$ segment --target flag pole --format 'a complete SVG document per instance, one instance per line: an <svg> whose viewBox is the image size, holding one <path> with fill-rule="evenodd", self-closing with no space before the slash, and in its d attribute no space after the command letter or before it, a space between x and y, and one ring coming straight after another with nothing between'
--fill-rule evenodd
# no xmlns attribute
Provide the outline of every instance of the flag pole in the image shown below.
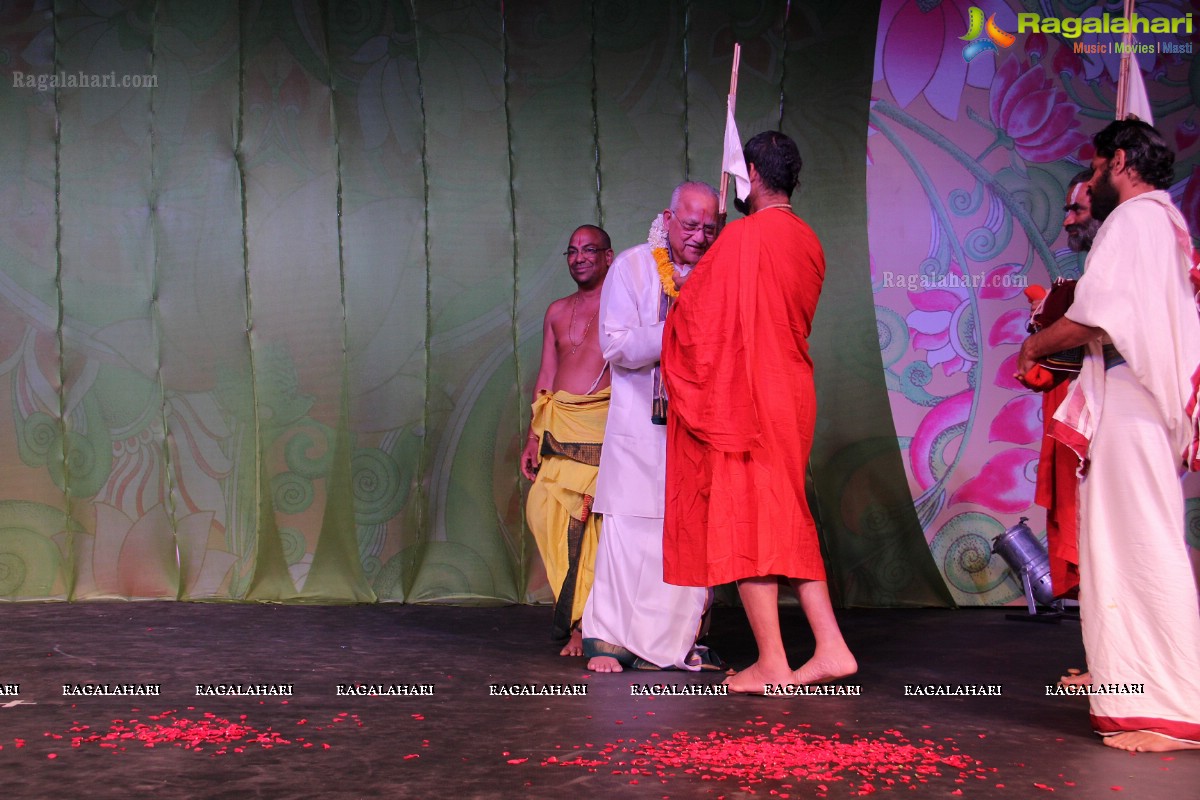
<svg viewBox="0 0 1200 800"><path fill-rule="evenodd" d="M740 43L735 43L729 93L727 102L730 118L735 110L738 78L738 72L740 60ZM721 219L725 218L727 205L726 199L729 177L729 173L722 170L720 181L719 201L718 214Z"/></svg>
<svg viewBox="0 0 1200 800"><path fill-rule="evenodd" d="M1132 16L1136 0L1124 0L1124 14L1126 21L1126 29L1123 36L1124 46L1120 63L1117 91L1116 112L1116 120L1123 120L1127 113L1127 97L1133 36L1132 31Z"/></svg>

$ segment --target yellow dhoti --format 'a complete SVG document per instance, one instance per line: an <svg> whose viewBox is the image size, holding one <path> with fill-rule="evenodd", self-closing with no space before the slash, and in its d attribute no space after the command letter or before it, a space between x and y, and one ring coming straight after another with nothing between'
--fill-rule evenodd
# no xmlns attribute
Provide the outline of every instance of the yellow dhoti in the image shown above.
<svg viewBox="0 0 1200 800"><path fill-rule="evenodd" d="M532 430L539 436L540 468L527 500L526 513L527 521L537 543L556 602L553 636L566 639L573 624L580 619L592 584L601 517L591 513L601 446L608 413L610 390L606 388L593 395L577 395L562 391L540 393L533 404Z"/></svg>

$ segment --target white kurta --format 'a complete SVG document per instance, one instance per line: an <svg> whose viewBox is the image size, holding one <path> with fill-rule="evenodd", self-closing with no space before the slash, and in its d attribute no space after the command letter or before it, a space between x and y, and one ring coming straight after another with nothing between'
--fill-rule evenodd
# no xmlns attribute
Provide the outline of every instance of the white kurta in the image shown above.
<svg viewBox="0 0 1200 800"><path fill-rule="evenodd" d="M1106 371L1099 343L1090 344L1081 375L1054 418L1070 428L1065 439L1090 460L1088 470L1080 485L1080 602L1084 643L1094 688L1113 688L1115 693L1090 696L1093 726L1101 735L1141 729L1185 741L1200 741L1200 605L1185 546L1183 492L1179 476L1193 426L1186 408L1196 392L1193 378L1200 363L1200 322L1187 275L1191 262L1185 224L1166 193L1159 190L1123 202L1104 223L1094 243L1067 317L1078 323L1103 329L1127 362Z"/></svg>
<svg viewBox="0 0 1200 800"><path fill-rule="evenodd" d="M618 645L660 667L698 668L688 660L708 597L706 588L668 586L662 579L662 534L665 498L666 427L651 423L653 392L652 371L660 359L663 323L658 320L661 286L649 243L622 252L614 261L602 288L598 330L601 348L612 369L612 392L593 510L606 516L595 562L595 578L583 617L583 636Z"/></svg>
<svg viewBox="0 0 1200 800"><path fill-rule="evenodd" d="M601 291L598 334L603 354L611 366L612 395L593 509L598 513L660 518L664 516L665 494L666 427L650 422L653 396L652 370L660 360L663 325L658 319L661 287L650 245L644 244L624 251L614 260Z"/></svg>

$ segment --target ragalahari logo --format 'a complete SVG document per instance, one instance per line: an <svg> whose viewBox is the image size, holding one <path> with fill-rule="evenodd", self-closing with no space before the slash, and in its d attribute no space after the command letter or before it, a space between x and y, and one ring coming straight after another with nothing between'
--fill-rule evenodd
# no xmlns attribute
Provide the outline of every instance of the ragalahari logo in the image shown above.
<svg viewBox="0 0 1200 800"><path fill-rule="evenodd" d="M972 6L969 10L969 31L959 39L970 42L963 49L964 60L969 63L976 57L982 53L988 51L998 52L999 48L1007 48L1012 45L1016 37L997 26L995 22L994 14L986 18L982 9Z"/></svg>

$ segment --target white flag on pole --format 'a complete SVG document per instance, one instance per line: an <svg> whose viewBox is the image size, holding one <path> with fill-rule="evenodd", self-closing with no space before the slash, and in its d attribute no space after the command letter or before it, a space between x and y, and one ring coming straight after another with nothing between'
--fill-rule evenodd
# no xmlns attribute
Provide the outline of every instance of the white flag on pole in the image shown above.
<svg viewBox="0 0 1200 800"><path fill-rule="evenodd" d="M1126 115L1133 114L1151 126L1155 125L1141 70L1136 58L1131 55L1129 59L1129 64L1125 86L1124 110Z"/></svg>
<svg viewBox="0 0 1200 800"><path fill-rule="evenodd" d="M732 106L727 102L727 118L725 130L722 171L732 176L735 182L735 196L739 199L744 200L748 194L750 187L748 172L744 158L742 144L736 127Z"/></svg>

